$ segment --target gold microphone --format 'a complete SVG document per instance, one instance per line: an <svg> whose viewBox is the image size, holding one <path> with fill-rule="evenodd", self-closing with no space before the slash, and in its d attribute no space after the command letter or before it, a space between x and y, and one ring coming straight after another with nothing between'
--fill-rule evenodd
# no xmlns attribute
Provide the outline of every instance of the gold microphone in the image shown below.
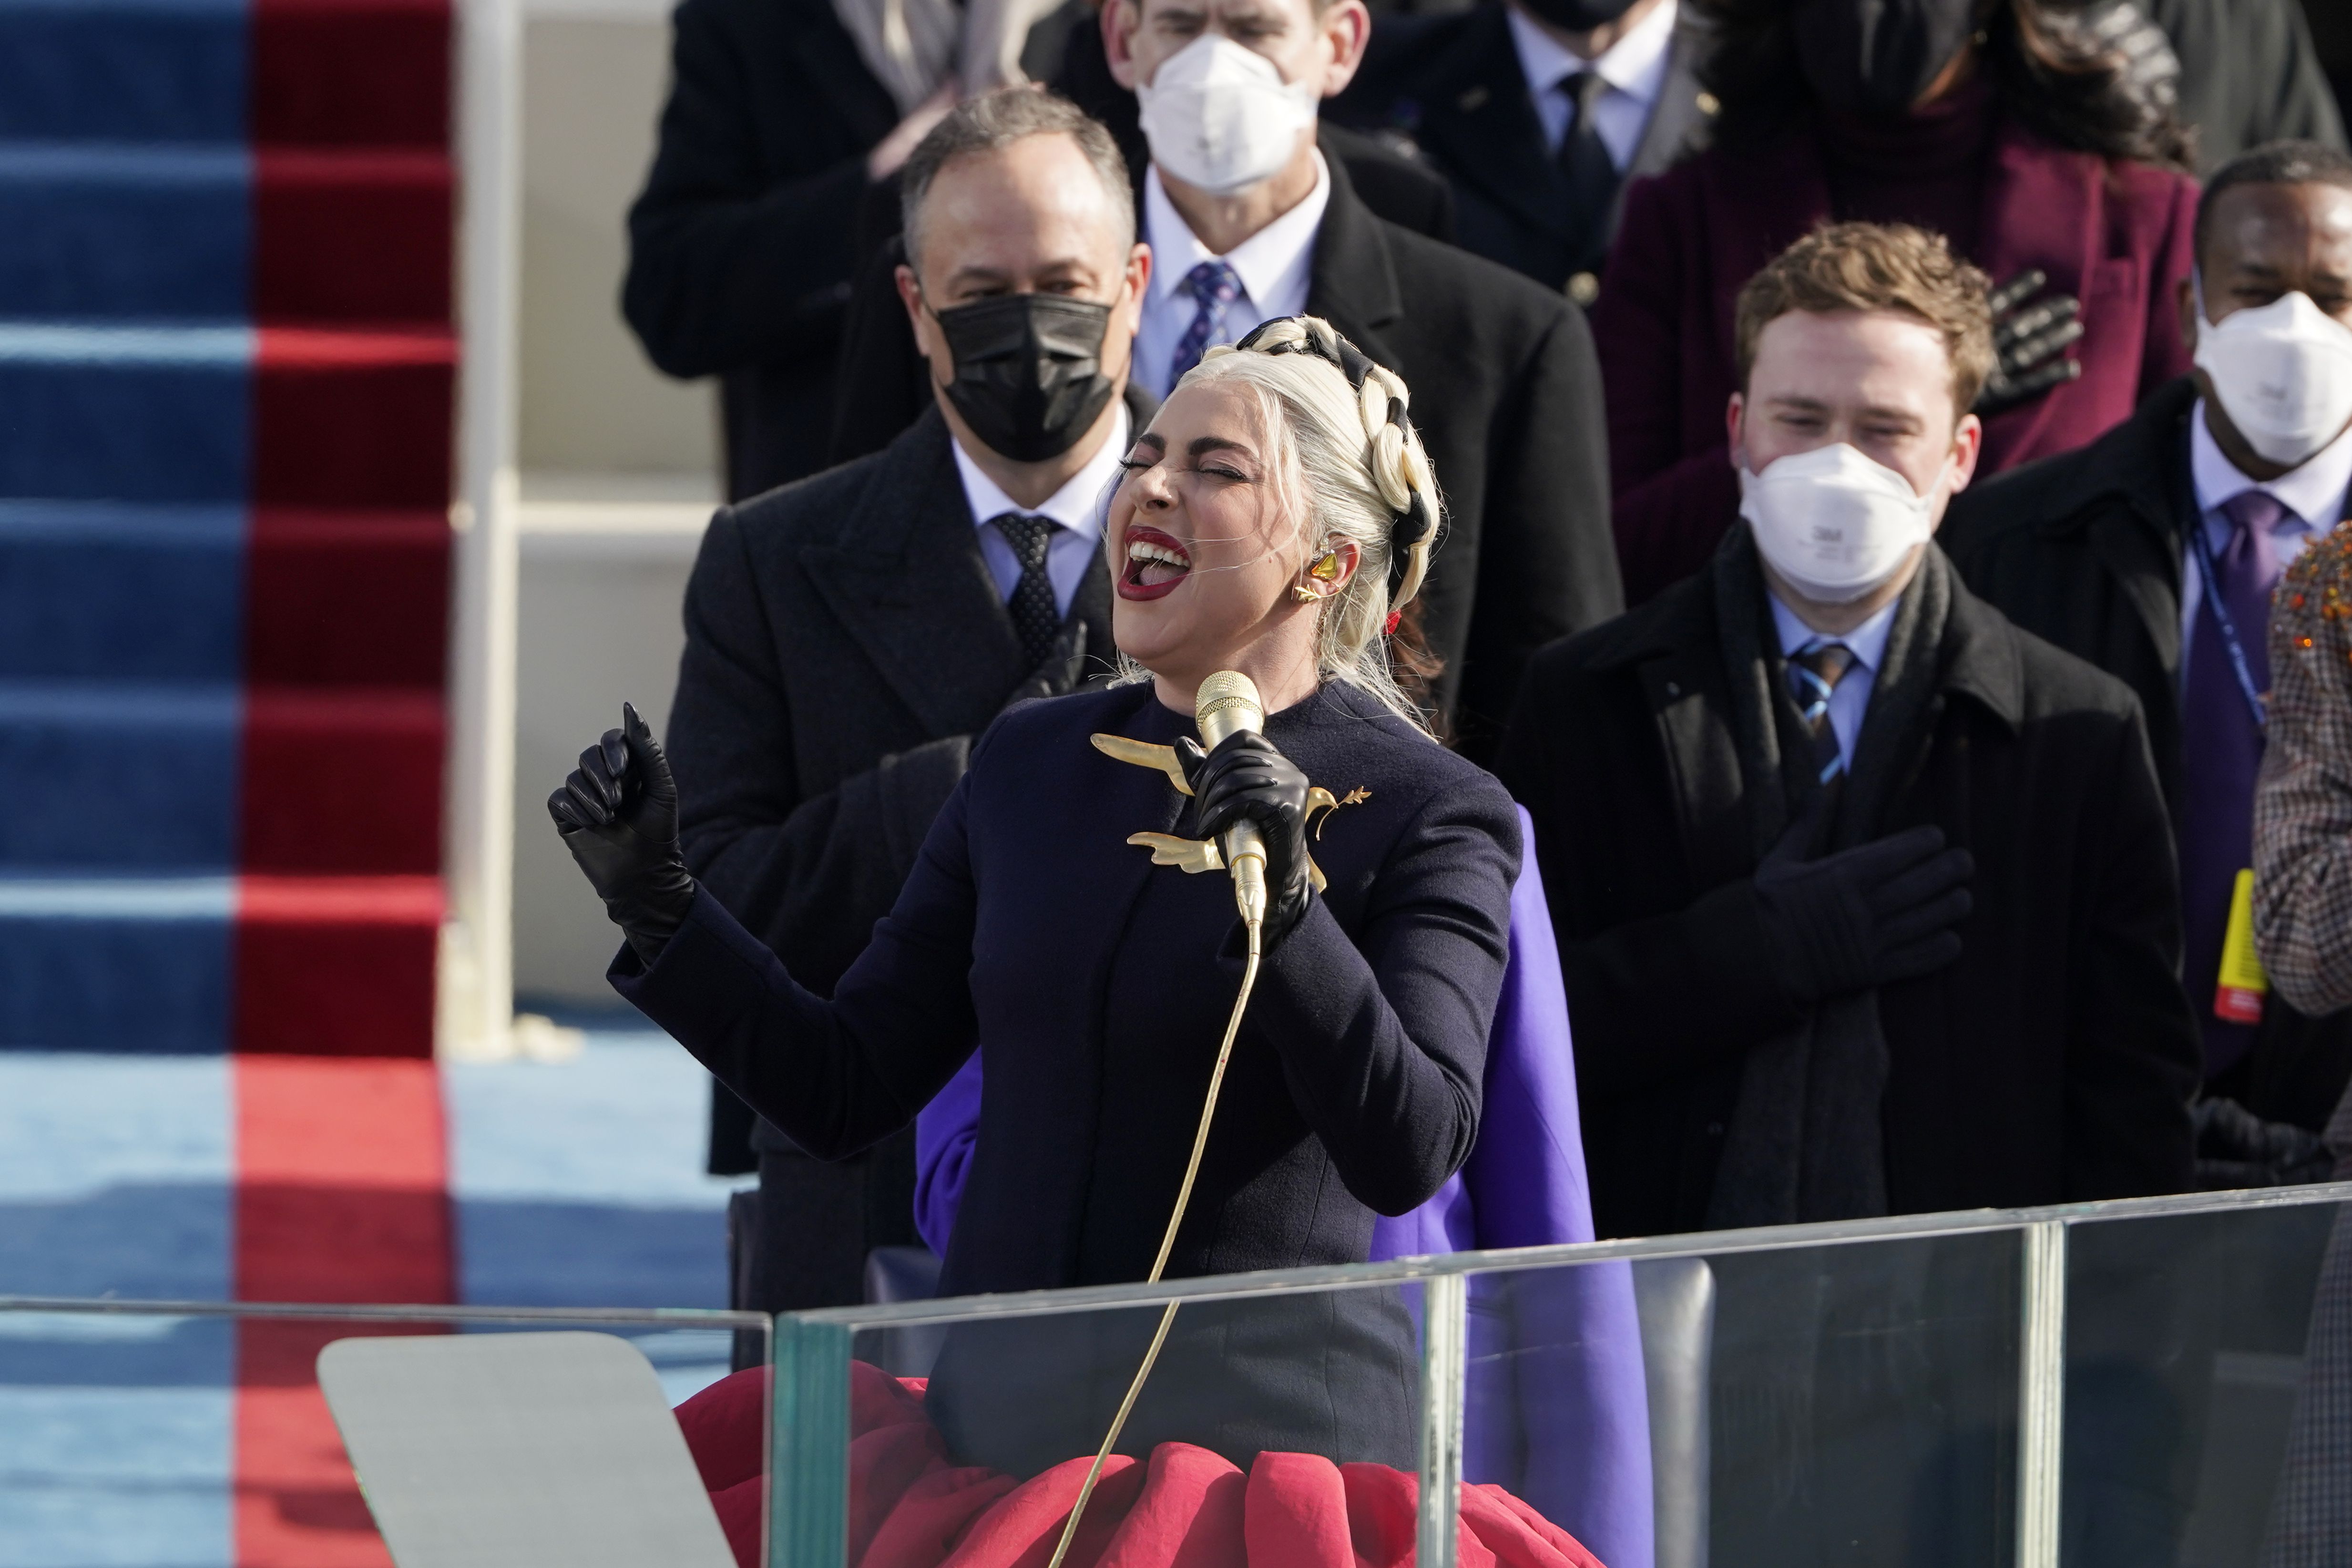
<svg viewBox="0 0 2352 1568"><path fill-rule="evenodd" d="M1265 717L1259 692L1250 678L1236 670L1214 672L1201 683L1196 695L1196 719L1204 749L1212 751L1229 736L1242 731L1262 731ZM1266 851L1257 825L1239 819L1225 830L1221 842L1222 856L1234 878L1236 903L1245 924L1254 930L1262 924L1268 906L1265 876Z"/></svg>

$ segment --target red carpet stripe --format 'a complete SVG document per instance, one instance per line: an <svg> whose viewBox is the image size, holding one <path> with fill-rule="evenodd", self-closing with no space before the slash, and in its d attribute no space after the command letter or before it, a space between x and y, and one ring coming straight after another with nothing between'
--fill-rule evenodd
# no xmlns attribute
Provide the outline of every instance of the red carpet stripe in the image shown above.
<svg viewBox="0 0 2352 1568"><path fill-rule="evenodd" d="M233 1060L237 1180L235 1218L235 1294L246 1300L440 1303L456 1299L444 1117L436 1068L431 1061L242 1056ZM390 1561L370 1521L314 1375L316 1353L349 1330L324 1325L250 1322L238 1334L234 1450L236 1568L386 1568Z"/></svg>

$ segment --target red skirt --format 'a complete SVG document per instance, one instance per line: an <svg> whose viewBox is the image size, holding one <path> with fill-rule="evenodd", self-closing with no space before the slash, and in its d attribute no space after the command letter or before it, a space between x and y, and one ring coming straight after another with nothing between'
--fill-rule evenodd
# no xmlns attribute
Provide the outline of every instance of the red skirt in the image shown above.
<svg viewBox="0 0 2352 1568"><path fill-rule="evenodd" d="M1246 1474L1218 1455L1189 1444L1165 1443L1145 1462L1115 1454L1107 1463L1066 1565L1069 1568L1405 1568L1414 1560L1417 1477L1376 1463L1337 1464L1311 1454L1261 1452ZM1045 1568L1092 1458L1076 1457L1024 1482L983 1468L954 1466L923 1409L923 1382L896 1379L864 1363L852 1363L848 1556L849 1568ZM676 1414L740 1568L758 1568L765 1489L762 1458L768 1368L733 1374L685 1402ZM1463 1487L1458 1556L1461 1568L1603 1568L1585 1547L1497 1485Z"/></svg>

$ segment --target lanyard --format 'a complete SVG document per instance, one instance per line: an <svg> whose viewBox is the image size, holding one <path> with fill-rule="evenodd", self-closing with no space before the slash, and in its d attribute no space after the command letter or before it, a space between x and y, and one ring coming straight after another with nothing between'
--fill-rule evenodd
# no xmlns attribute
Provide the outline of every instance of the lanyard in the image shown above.
<svg viewBox="0 0 2352 1568"><path fill-rule="evenodd" d="M2228 657L2259 734L2266 730L2266 711L2262 693L2257 689L2234 620L2219 587L2218 567L2201 512L2190 523L2191 544L2202 581L2204 606L2213 616Z"/></svg>

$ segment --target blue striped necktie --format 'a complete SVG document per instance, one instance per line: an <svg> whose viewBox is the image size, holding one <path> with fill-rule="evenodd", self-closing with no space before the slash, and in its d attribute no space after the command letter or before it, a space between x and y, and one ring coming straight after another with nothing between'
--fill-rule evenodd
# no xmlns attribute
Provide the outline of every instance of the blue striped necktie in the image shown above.
<svg viewBox="0 0 2352 1568"><path fill-rule="evenodd" d="M1789 657L1788 680L1812 745L1813 758L1821 783L1827 784L1844 771L1844 761L1829 711L1831 695L1855 661L1853 651L1841 643L1825 641L1812 644Z"/></svg>

